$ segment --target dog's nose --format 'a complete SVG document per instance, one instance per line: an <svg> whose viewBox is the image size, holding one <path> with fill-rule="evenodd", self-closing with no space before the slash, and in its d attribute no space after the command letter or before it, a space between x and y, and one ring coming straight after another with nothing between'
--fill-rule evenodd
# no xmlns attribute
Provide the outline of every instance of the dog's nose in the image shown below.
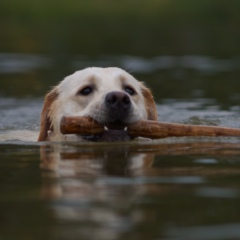
<svg viewBox="0 0 240 240"><path fill-rule="evenodd" d="M111 92L106 95L105 102L106 106L111 109L116 110L124 109L127 110L129 109L131 105L131 101L129 96L126 94L122 92L117 92Z"/></svg>

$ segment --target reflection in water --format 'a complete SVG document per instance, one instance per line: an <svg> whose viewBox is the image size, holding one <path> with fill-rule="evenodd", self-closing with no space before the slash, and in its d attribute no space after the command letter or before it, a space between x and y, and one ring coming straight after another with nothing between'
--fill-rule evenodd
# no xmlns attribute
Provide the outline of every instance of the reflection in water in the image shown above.
<svg viewBox="0 0 240 240"><path fill-rule="evenodd" d="M41 169L48 170L43 172L43 183L41 196L45 199L53 199L53 203L52 207L57 218L66 224L76 225L79 227L65 228L58 228L57 230L61 236L68 236L72 239L79 237L89 239L115 239L123 235L131 232L136 222L141 221L143 217L137 209L132 212L130 209L137 200L137 196L140 189L134 183L133 175L134 169L145 168L150 167L153 159L153 154L147 154L131 151L127 145L123 146L103 147L93 148L89 146L80 147L76 146L47 145L41 147ZM135 218L132 214L136 215Z"/></svg>
<svg viewBox="0 0 240 240"><path fill-rule="evenodd" d="M49 240L74 239L122 239L126 240L139 239L212 239L236 239L240 237L239 231L240 211L239 199L240 161L239 155L240 149L239 141L227 142L227 140L195 142L191 139L187 141L173 139L164 141L99 144L68 143L58 144L54 143L32 144L21 142L0 144L0 188L0 237L4 239L45 239Z"/></svg>
<svg viewBox="0 0 240 240"><path fill-rule="evenodd" d="M43 200L52 202L49 206L55 219L62 224L55 224L54 229L59 239L74 239L78 238L89 239L155 239L155 237L163 237L173 239L189 239L197 234L199 229L210 230L196 236L200 239L211 239L212 232L223 226L233 228L235 237L240 237L240 233L230 222L237 220L239 208L234 202L240 195L238 179L240 175L239 158L240 145L220 142L182 143L157 144L153 142L146 144L98 144L94 145L90 144L83 145L75 144L47 144L41 146L41 165L42 182L40 195ZM223 239L220 234L216 233L213 239ZM211 227L211 223L220 225ZM224 236L231 236L226 231ZM235 210L229 214L230 208Z"/></svg>

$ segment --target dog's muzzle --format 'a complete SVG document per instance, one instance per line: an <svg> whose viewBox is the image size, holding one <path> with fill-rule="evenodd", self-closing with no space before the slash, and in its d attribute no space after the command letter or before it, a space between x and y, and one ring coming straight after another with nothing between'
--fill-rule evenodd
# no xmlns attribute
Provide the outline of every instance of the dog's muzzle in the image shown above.
<svg viewBox="0 0 240 240"><path fill-rule="evenodd" d="M114 91L107 94L104 101L106 112L104 124L104 129L105 129L103 133L99 134L84 136L82 137L86 140L91 141L125 141L133 139L129 136L129 135L126 129L127 129L129 114L130 114L132 105L131 104L131 100L129 96L122 92Z"/></svg>
<svg viewBox="0 0 240 240"><path fill-rule="evenodd" d="M108 122L112 122L119 121L124 122L127 118L130 112L131 108L131 100L129 96L126 93L114 91L107 94L105 98L105 104L107 112L107 116Z"/></svg>

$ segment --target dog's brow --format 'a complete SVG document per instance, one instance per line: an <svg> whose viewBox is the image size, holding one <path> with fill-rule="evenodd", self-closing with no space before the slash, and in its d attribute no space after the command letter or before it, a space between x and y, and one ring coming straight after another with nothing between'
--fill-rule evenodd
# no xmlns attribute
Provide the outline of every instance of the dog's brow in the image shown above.
<svg viewBox="0 0 240 240"><path fill-rule="evenodd" d="M119 75L119 77L118 78L121 83L124 84L126 83L128 79L124 76L123 75Z"/></svg>
<svg viewBox="0 0 240 240"><path fill-rule="evenodd" d="M96 75L91 75L87 77L86 80L87 82L91 84L95 84L98 78Z"/></svg>

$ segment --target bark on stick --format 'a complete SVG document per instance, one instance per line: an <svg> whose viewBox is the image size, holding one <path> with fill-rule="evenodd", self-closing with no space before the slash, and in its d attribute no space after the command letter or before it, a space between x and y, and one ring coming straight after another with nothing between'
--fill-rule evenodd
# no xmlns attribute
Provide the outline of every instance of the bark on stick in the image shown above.
<svg viewBox="0 0 240 240"><path fill-rule="evenodd" d="M161 122L153 121L141 120L133 124L127 126L127 130L129 135L133 137L144 137L154 139L170 137L196 136L231 136L240 137L240 129L236 128L221 127L217 126L193 125L184 124L170 123ZM77 134L81 135L96 134L104 132L104 126L92 119L87 117L66 116L61 119L60 129L63 134Z"/></svg>

